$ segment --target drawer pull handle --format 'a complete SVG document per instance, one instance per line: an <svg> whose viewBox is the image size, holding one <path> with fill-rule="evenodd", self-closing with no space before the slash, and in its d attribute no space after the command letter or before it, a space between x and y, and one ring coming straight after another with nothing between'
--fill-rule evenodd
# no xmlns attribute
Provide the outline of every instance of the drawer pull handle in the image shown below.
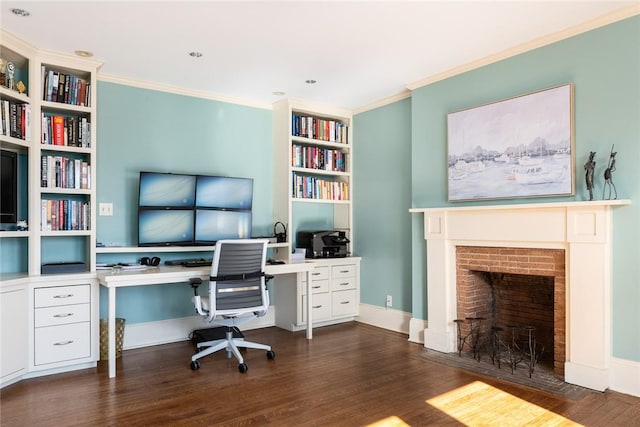
<svg viewBox="0 0 640 427"><path fill-rule="evenodd" d="M338 285L343 286L349 285L349 282L343 282Z"/></svg>
<svg viewBox="0 0 640 427"><path fill-rule="evenodd" d="M340 303L340 304L345 305L345 304L349 304L349 301L343 301L341 302Z"/></svg>
<svg viewBox="0 0 640 427"><path fill-rule="evenodd" d="M60 294L62 295L56 295L52 297L54 298L69 298L75 296L72 294Z"/></svg>
<svg viewBox="0 0 640 427"><path fill-rule="evenodd" d="M55 343L52 345L57 346L62 346L71 344L75 341L71 340L67 340L69 341L64 341Z"/></svg>
<svg viewBox="0 0 640 427"><path fill-rule="evenodd" d="M60 314L56 314L52 316L56 318L61 318L73 316L75 314L73 313L62 313Z"/></svg>
<svg viewBox="0 0 640 427"><path fill-rule="evenodd" d="M312 286L312 289L318 289L321 287L318 285L316 286Z"/></svg>
<svg viewBox="0 0 640 427"><path fill-rule="evenodd" d="M349 270L341 270L340 273L349 273Z"/></svg>
<svg viewBox="0 0 640 427"><path fill-rule="evenodd" d="M321 274L322 273L317 272L316 273L312 273L313 276L317 276Z"/></svg>
<svg viewBox="0 0 640 427"><path fill-rule="evenodd" d="M322 305L316 305L318 306L314 306L311 308L316 309L322 308Z"/></svg>

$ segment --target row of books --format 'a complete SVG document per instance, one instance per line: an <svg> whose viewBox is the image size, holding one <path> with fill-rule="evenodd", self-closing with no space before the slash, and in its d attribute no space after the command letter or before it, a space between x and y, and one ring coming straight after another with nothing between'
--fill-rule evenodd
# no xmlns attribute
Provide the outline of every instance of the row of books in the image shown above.
<svg viewBox="0 0 640 427"><path fill-rule="evenodd" d="M82 201L65 199L60 199L56 200L41 200L41 231L54 231L89 230L91 221L90 214L90 203Z"/></svg>
<svg viewBox="0 0 640 427"><path fill-rule="evenodd" d="M72 75L52 70L48 70L43 65L41 71L44 83L43 92L43 101L63 103L73 105L90 107L91 103L91 83Z"/></svg>
<svg viewBox="0 0 640 427"><path fill-rule="evenodd" d="M0 100L0 104L2 127L2 134L8 136L21 139L27 141L31 141L31 108L29 104L22 103L11 100Z"/></svg>
<svg viewBox="0 0 640 427"><path fill-rule="evenodd" d="M89 189L91 182L91 165L87 162L80 159L76 159L60 156L43 155L41 158L41 188L48 188L83 189Z"/></svg>
<svg viewBox="0 0 640 427"><path fill-rule="evenodd" d="M346 159L347 155L338 150L312 146L304 146L292 144L292 166L306 168L321 170L345 172L346 168Z"/></svg>
<svg viewBox="0 0 640 427"><path fill-rule="evenodd" d="M86 117L78 116L49 115L42 113L42 144L49 145L74 146L77 147L90 148L91 144L91 124Z"/></svg>
<svg viewBox="0 0 640 427"><path fill-rule="evenodd" d="M348 143L348 125L338 121L319 118L311 116L304 116L294 113L292 116L292 135L326 141L340 143Z"/></svg>
<svg viewBox="0 0 640 427"><path fill-rule="evenodd" d="M292 187L292 198L324 200L334 200L338 201L345 200L349 200L349 184L345 182L335 181L331 181L316 177L300 175L293 172Z"/></svg>

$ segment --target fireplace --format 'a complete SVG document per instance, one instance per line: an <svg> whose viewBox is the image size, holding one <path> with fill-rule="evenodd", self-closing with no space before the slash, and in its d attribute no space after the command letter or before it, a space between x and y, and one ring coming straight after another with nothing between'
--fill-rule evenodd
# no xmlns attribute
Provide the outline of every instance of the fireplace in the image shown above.
<svg viewBox="0 0 640 427"><path fill-rule="evenodd" d="M458 287L458 275L457 254L473 248L485 248L484 260L472 262L465 277L496 273L517 274L551 277L553 281L554 339L554 373L570 383L598 390L609 388L611 355L610 317L611 269L611 209L616 206L629 203L623 200L602 201L412 209L410 211L424 214L424 237L426 241L427 283L427 317L424 329L424 344L426 348L448 353L457 351ZM543 267L535 262L535 256L550 257L559 260L550 267ZM419 328L419 321L412 319L411 334ZM534 260L525 262L523 257L533 258ZM495 253L503 253L502 261Z"/></svg>
<svg viewBox="0 0 640 427"><path fill-rule="evenodd" d="M470 333L471 322L465 319L481 319L478 331L482 342L488 342L497 327L505 340L509 340L510 328L520 335L525 334L525 328L531 328L537 345L537 355L541 360L552 365L555 378L564 379L565 347L565 250L549 249L485 247L474 246L456 246L456 315L461 325L457 331L460 338L460 330L465 336Z"/></svg>

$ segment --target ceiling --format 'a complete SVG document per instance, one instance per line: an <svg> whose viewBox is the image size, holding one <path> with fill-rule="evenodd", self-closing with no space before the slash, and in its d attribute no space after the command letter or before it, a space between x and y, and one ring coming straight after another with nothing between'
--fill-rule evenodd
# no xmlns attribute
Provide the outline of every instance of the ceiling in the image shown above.
<svg viewBox="0 0 640 427"><path fill-rule="evenodd" d="M509 49L576 26L639 3L634 1L558 1L505 0L499 1L328 1L76 1L3 1L0 12L1 27L37 47L71 54L76 50L88 50L103 64L98 75L105 80L125 79L184 89L235 102L267 106L283 97L356 110L397 95L423 80L503 52ZM26 9L31 16L21 18L10 12L12 8ZM200 59L189 56L191 51L202 52ZM285 95L273 95L280 90Z"/></svg>

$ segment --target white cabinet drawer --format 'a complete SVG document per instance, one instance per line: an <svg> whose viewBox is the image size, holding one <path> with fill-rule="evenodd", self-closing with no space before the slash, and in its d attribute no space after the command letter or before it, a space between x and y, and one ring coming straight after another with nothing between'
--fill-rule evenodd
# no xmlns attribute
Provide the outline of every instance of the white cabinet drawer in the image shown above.
<svg viewBox="0 0 640 427"><path fill-rule="evenodd" d="M311 279L315 281L316 280L322 280L329 279L329 267L325 266L320 266L318 267L314 267L310 274L311 274ZM306 278L302 281L306 283Z"/></svg>
<svg viewBox="0 0 640 427"><path fill-rule="evenodd" d="M35 365L40 365L90 357L91 353L90 338L90 322L84 322L65 325L36 328L34 340L35 344Z"/></svg>
<svg viewBox="0 0 640 427"><path fill-rule="evenodd" d="M358 309L356 298L356 294L357 294L355 290L345 290L347 291L332 292L332 314L334 317L338 316L357 315Z"/></svg>
<svg viewBox="0 0 640 427"><path fill-rule="evenodd" d="M331 291L339 291L351 289L356 289L356 277L346 277L344 278L339 278L331 280Z"/></svg>
<svg viewBox="0 0 640 427"><path fill-rule="evenodd" d="M34 310L34 321L35 327L53 326L72 323L85 322L90 321L90 304L87 303L83 304L79 304L59 306L39 308Z"/></svg>
<svg viewBox="0 0 640 427"><path fill-rule="evenodd" d="M332 279L338 278L355 277L356 273L356 266L353 264L349 264L345 265L337 265L332 267L331 275Z"/></svg>
<svg viewBox="0 0 640 427"><path fill-rule="evenodd" d="M324 293L329 292L329 280L313 280L311 286L313 294ZM301 285L301 291L302 296L307 294L307 286L305 281Z"/></svg>
<svg viewBox="0 0 640 427"><path fill-rule="evenodd" d="M313 295L312 304L312 320L314 323L318 321L329 319L331 316L331 301L330 294L326 293L321 294ZM307 298L305 294L302 298L302 317L303 322L307 323Z"/></svg>
<svg viewBox="0 0 640 427"><path fill-rule="evenodd" d="M84 284L82 285L38 288L35 289L34 298L34 308L43 307L75 304L82 303L86 303L90 302L90 284Z"/></svg>

